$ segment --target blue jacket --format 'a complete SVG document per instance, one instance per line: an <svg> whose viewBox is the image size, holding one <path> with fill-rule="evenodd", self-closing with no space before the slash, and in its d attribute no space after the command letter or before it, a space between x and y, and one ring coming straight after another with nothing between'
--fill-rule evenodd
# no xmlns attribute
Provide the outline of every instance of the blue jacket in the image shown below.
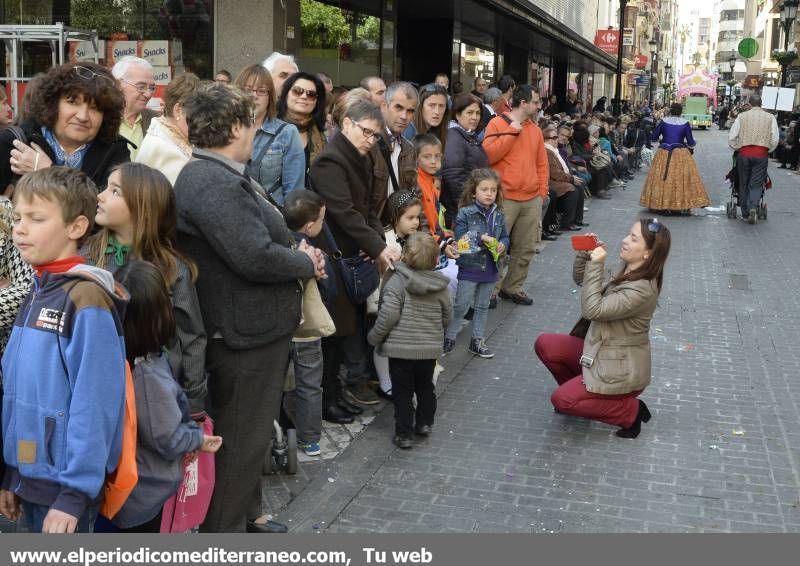
<svg viewBox="0 0 800 566"><path fill-rule="evenodd" d="M188 399L173 376L166 355L151 354L146 357L135 359L133 373L137 412L137 449L136 458L138 473L138 482L123 506L113 519L113 523L121 528L132 528L152 520L161 510L165 502L176 493L184 473L182 459L185 454L199 449L203 441L203 432L191 417Z"/></svg>
<svg viewBox="0 0 800 566"><path fill-rule="evenodd" d="M247 167L247 174L255 180L268 192L279 205L283 205L287 193L295 189L305 187L305 155L303 146L296 126L275 118L264 122L261 128L257 130L253 146L251 159ZM262 157L262 151L271 142L269 147Z"/></svg>
<svg viewBox="0 0 800 566"><path fill-rule="evenodd" d="M33 288L20 309L2 362L4 381L2 424L6 469L2 488L13 491L25 501L54 508L77 517L81 516L89 504L98 498L106 476L116 468L120 457L125 394L125 352L121 323L128 294L106 270L79 264L64 274L46 274L35 278Z"/></svg>
<svg viewBox="0 0 800 566"><path fill-rule="evenodd" d="M504 214L495 204L488 210L476 203L459 209L454 228L456 241L469 231L475 231L479 237L484 234L492 235L508 249L509 243L509 237L506 227ZM488 263L494 261L490 252L482 246L481 253L459 255L457 262L458 268L468 271L486 271Z"/></svg>

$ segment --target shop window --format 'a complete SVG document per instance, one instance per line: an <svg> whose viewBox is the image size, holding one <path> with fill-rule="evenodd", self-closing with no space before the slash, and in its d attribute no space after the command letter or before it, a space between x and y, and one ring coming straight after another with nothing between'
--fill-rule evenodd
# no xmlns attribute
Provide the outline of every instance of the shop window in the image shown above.
<svg viewBox="0 0 800 566"><path fill-rule="evenodd" d="M381 21L377 16L380 7L378 2L370 3L360 2L356 9L353 2L346 2L352 9L340 7L339 2L325 3L314 0L300 0L300 16L301 44L298 56L300 67L318 72L324 72L332 77L334 84L351 86L357 85L364 76L380 75L381 31Z"/></svg>
<svg viewBox="0 0 800 566"><path fill-rule="evenodd" d="M461 42L460 70L460 76L465 84L472 84L472 80L479 75L491 83L500 77L495 77L495 71L494 64L495 56L494 52Z"/></svg>
<svg viewBox="0 0 800 566"><path fill-rule="evenodd" d="M61 21L73 27L87 30L96 29L100 40L98 58L103 65L112 66L118 57L132 53L150 60L156 68L160 83L167 82L172 76L185 70L194 72L202 78L211 78L213 70L213 0L71 0L67 2L50 0L26 0L22 2L4 2L5 8L1 18L4 24L49 25ZM33 45L26 46L25 76L46 70L50 65L49 47ZM74 60L93 60L93 51L90 45L72 45L68 57ZM39 50L46 55L38 55Z"/></svg>

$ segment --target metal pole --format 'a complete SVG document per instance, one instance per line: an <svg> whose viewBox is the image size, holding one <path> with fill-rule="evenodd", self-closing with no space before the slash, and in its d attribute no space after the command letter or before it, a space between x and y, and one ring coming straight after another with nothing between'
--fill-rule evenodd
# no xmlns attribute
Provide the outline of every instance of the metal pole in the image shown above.
<svg viewBox="0 0 800 566"><path fill-rule="evenodd" d="M619 23L619 38L616 73L615 92L615 96L612 107L614 116L619 116L621 113L622 100L621 102L622 90L622 67L623 51L624 29L624 20L625 12L628 0L620 0Z"/></svg>

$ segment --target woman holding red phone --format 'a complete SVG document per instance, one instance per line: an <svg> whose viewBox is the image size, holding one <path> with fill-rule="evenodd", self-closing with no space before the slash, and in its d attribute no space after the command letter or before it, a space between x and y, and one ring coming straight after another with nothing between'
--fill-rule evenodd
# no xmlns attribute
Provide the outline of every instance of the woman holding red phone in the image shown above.
<svg viewBox="0 0 800 566"><path fill-rule="evenodd" d="M642 219L636 221L623 241L620 257L624 263L622 270L608 282L604 282L604 269L607 253L606 246L600 241L592 251L578 251L574 262L573 277L576 283L582 286L581 302L582 318L569 335L543 334L536 339L535 351L559 385L550 397L556 412L597 420L620 427L616 435L625 438L636 438L641 430L641 423L650 421L651 415L645 403L637 398L650 382L651 366L649 335L650 322L662 287L664 267L669 254L671 241L669 230L656 219Z"/></svg>

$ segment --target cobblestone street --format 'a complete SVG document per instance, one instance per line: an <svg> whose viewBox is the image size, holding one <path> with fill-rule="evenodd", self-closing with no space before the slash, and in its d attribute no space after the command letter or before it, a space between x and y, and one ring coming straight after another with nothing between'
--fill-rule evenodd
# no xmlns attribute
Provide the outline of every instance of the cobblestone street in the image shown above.
<svg viewBox="0 0 800 566"><path fill-rule="evenodd" d="M793 241L797 224L800 177L769 165L775 187L768 193L769 220L754 226L725 218L724 207L730 192L723 180L731 162L725 133L714 130L695 133L699 144L695 156L713 203L711 209L695 211L696 216L663 219L672 231L673 245L662 297L652 325L653 382L642 396L655 416L636 441L617 438L612 427L554 413L548 399L555 383L532 351L532 342L540 332L567 332L580 314L579 295L571 279L572 252L567 234L544 248L533 264L527 286L533 307L512 307L503 302L491 315L489 345L497 354L494 360L472 359L465 350L467 335L463 332L456 352L445 358L438 384L439 404L433 436L407 452L392 446L393 408L370 412L368 427L331 427L323 443L327 459L302 463L298 476L273 475L269 494L278 519L288 523L294 532L701 532L800 531L800 382L798 270ZM586 221L610 246L609 258L616 258L620 241L641 209L637 201L646 174L643 170L625 191L615 190L612 201L589 201Z"/></svg>

